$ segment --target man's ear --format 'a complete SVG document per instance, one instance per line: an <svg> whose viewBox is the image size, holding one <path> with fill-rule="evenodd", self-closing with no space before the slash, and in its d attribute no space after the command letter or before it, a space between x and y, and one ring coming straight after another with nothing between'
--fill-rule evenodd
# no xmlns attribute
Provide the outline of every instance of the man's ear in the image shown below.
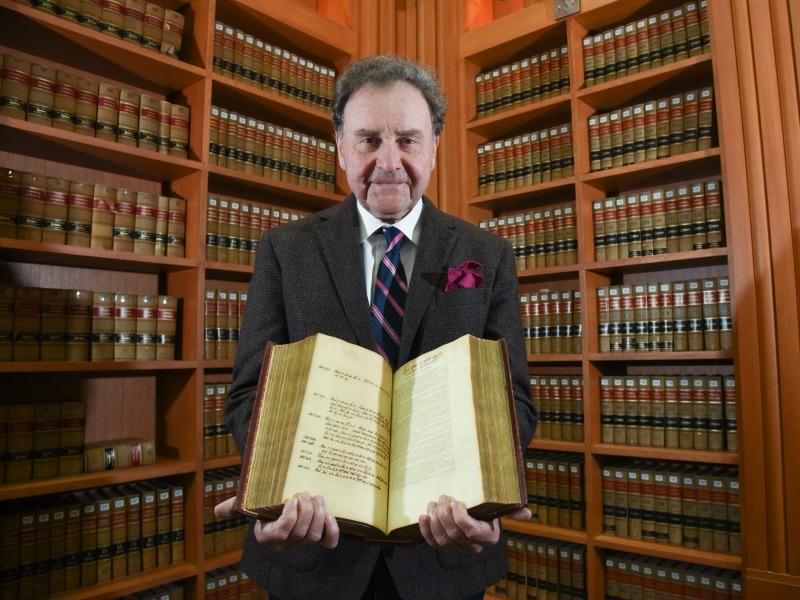
<svg viewBox="0 0 800 600"><path fill-rule="evenodd" d="M335 139L337 154L337 158L339 166L342 170L346 170L345 161L343 152L342 147L341 138L338 132L335 132Z"/></svg>
<svg viewBox="0 0 800 600"><path fill-rule="evenodd" d="M434 149L432 161L432 166L431 170L435 169L437 160L437 152L440 139L440 135L438 135L434 137Z"/></svg>

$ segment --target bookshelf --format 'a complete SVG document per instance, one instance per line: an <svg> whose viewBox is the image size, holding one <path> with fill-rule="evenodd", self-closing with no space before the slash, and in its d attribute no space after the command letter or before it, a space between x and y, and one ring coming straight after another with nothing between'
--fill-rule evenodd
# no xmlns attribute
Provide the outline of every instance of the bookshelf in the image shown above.
<svg viewBox="0 0 800 600"><path fill-rule="evenodd" d="M116 598L168 583L183 582L187 599L202 600L206 595L205 573L240 562L241 548L204 557L203 486L206 471L240 466L239 455L203 458L203 383L230 380L233 360L204 360L203 307L206 288L244 290L254 267L205 260L206 206L209 194L227 195L285 208L312 211L334 205L343 198L343 187L327 192L209 164L208 155L211 105L229 106L248 115L331 139L330 114L308 104L213 72L213 29L216 19L340 71L357 53L354 29L292 0L264 3L251 0L155 0L157 4L180 12L186 19L180 60L95 31L20 2L0 0L0 52L14 53L43 64L189 106L191 114L188 158L181 158L4 116L0 117L0 164L11 169L184 198L187 202L185 258L146 255L5 238L0 240L1 285L91 289L178 296L180 300L175 360L167 361L0 363L0 381L11 390L9 397L24 401L27 393L58 395L60 385L87 403L87 442L119 437L119 431L156 440L157 460L153 465L43 480L0 484L0 501L11 501L166 477L180 480L185 490L185 560L60 595L70 599ZM31 391L31 375L39 375Z"/></svg>
<svg viewBox="0 0 800 600"><path fill-rule="evenodd" d="M604 534L600 469L609 459L626 458L740 467L740 453L733 451L708 451L600 443L600 375L660 373L737 374L736 351L598 353L596 288L620 283L696 279L725 273L732 258L728 248L738 237L730 227L725 170L726 146L715 142L712 148L594 172L590 171L587 120L592 115L667 95L678 89L715 85L720 56L715 41L724 33L712 31L710 52L588 87L584 85L582 38L590 32L600 31L677 6L680 2L592 2L579 13L556 22L540 2L460 34L459 62L456 66L458 87L447 92L460 98L460 135L461 189L466 200L461 203L462 216L472 223L574 201L578 233L578 264L568 266L518 271L520 294L542 289L580 289L583 303L581 354L527 355L532 374L549 373L558 367L560 375L582 374L585 442L573 442L535 438L528 448L540 452L570 452L584 454L585 467L586 532L532 523L502 521L507 531L587 545L586 584L589 599L604 597L604 555L608 549L728 569L742 570L741 556L653 543ZM727 247L613 260L595 260L591 202L608 197L711 177L722 178ZM489 141L512 137L542 127L557 125L571 119L575 174L568 178L477 196L478 173L476 148ZM562 44L569 46L570 94L498 112L487 117L476 118L476 75ZM717 124L722 102L718 85L715 90ZM735 286L735 273L731 267L730 276ZM486 598L495 598L491 587ZM718 136L724 142L724 130Z"/></svg>

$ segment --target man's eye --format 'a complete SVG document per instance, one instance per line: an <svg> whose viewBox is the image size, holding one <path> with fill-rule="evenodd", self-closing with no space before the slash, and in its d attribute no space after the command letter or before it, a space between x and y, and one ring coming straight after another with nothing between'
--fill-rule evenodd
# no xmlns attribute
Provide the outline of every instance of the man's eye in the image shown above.
<svg viewBox="0 0 800 600"><path fill-rule="evenodd" d="M417 141L413 138L408 137L410 138L405 138L401 139L401 143L408 145L415 143Z"/></svg>
<svg viewBox="0 0 800 600"><path fill-rule="evenodd" d="M371 137L364 137L366 138L362 138L361 143L369 145L373 145L377 143L377 138Z"/></svg>

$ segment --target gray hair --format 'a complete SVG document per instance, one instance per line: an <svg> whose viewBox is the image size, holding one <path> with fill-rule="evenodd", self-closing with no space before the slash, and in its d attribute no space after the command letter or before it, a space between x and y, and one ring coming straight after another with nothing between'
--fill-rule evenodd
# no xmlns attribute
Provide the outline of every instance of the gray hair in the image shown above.
<svg viewBox="0 0 800 600"><path fill-rule="evenodd" d="M351 96L362 87L372 85L381 88L387 87L396 82L406 82L417 88L422 94L428 105L431 115L431 121L434 135L438 136L443 129L447 107L447 103L437 79L436 72L415 62L392 55L378 55L365 58L350 64L336 80L332 119L335 131L341 135L344 121L344 109Z"/></svg>

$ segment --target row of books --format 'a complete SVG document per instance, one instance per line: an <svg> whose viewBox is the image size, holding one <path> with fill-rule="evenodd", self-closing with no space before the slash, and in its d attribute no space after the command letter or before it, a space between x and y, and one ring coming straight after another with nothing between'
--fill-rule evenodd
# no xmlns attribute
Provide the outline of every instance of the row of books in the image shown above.
<svg viewBox="0 0 800 600"><path fill-rule="evenodd" d="M188 147L190 108L105 82L99 82L76 73L34 63L19 55L4 54L0 84L0 115L18 118L67 131L71 131L126 145L143 148L179 157L188 157Z"/></svg>
<svg viewBox="0 0 800 600"><path fill-rule="evenodd" d="M707 279L603 287L597 289L599 352L629 352L731 350L733 321L728 277L705 278Z"/></svg>
<svg viewBox="0 0 800 600"><path fill-rule="evenodd" d="M479 227L508 240L514 248L516 266L519 271L523 270L577 264L578 260L578 248L576 219L574 203L569 203L542 210L534 210L519 214L503 216L493 219L481 221Z"/></svg>
<svg viewBox="0 0 800 600"><path fill-rule="evenodd" d="M257 38L250 34L220 22L215 22L213 65L214 72L225 75L263 89L269 89L279 94L327 111L332 110L334 85L336 74L333 68L321 66L308 59Z"/></svg>
<svg viewBox="0 0 800 600"><path fill-rule="evenodd" d="M605 599L610 600L620 600L634 598L683 598L697 600L712 598L716 600L742 600L741 574L736 571L722 569L622 552L608 551L604 559L605 575Z"/></svg>
<svg viewBox="0 0 800 600"><path fill-rule="evenodd" d="M585 82L588 87L686 59L691 56L697 56L710 51L710 39L707 0L688 2L669 10L630 22L599 33L593 33L583 38L582 43Z"/></svg>
<svg viewBox="0 0 800 600"><path fill-rule="evenodd" d="M612 260L722 247L724 243L722 216L721 182L716 180L678 185L674 187L654 189L593 202L593 231L596 261Z"/></svg>
<svg viewBox="0 0 800 600"><path fill-rule="evenodd" d="M171 296L142 295L57 289L0 287L0 361L38 361L49 362L72 361L153 360L173 360L175 355L176 325L178 299Z"/></svg>
<svg viewBox="0 0 800 600"><path fill-rule="evenodd" d="M542 524L582 530L585 528L584 456L580 454L560 453L549 452L544 453L527 450L525 461L525 475L528 498L528 506L533 514L532 521Z"/></svg>
<svg viewBox="0 0 800 600"><path fill-rule="evenodd" d="M205 304L204 351L206 359L231 360L235 358L238 345L239 334L244 317L247 300L247 292L220 290L206 290Z"/></svg>
<svg viewBox="0 0 800 600"><path fill-rule="evenodd" d="M16 483L33 479L45 479L82 473L84 468L85 403L81 402L37 402L39 403L0 404L0 483Z"/></svg>
<svg viewBox="0 0 800 600"><path fill-rule="evenodd" d="M112 36L179 59L185 21L183 14L143 0L26 0L24 1L38 9Z"/></svg>
<svg viewBox="0 0 800 600"><path fill-rule="evenodd" d="M211 111L209 158L210 164L300 185L309 188L333 192L335 180L335 145L312 136L236 113L213 105Z"/></svg>
<svg viewBox="0 0 800 600"><path fill-rule="evenodd" d="M636 459L624 459L615 464L602 467L603 532L609 535L726 553L741 554L740 525L740 500L738 472L736 468L643 461Z"/></svg>
<svg viewBox="0 0 800 600"><path fill-rule="evenodd" d="M3 168L0 183L0 237L12 238L151 255L185 257L186 204L184 199L77 181Z"/></svg>
<svg viewBox="0 0 800 600"><path fill-rule="evenodd" d="M478 175L478 186L479 194L489 194L569 177L574 173L573 141L571 131L571 125L567 123L538 131L480 145L477 149Z"/></svg>
<svg viewBox="0 0 800 600"><path fill-rule="evenodd" d="M204 447L204 458L234 455L238 453L234 440L225 423L224 412L225 401L230 387L230 383L204 383L203 415L204 427L203 431Z"/></svg>
<svg viewBox="0 0 800 600"><path fill-rule="evenodd" d="M146 590L125 596L121 600L183 600L184 596L184 589L183 585L177 583L173 583L158 587Z"/></svg>
<svg viewBox="0 0 800 600"><path fill-rule="evenodd" d="M504 65L480 74L475 78L478 117L489 116L525 104L536 102L568 93L570 84L569 71L568 46L563 46Z"/></svg>
<svg viewBox="0 0 800 600"><path fill-rule="evenodd" d="M526 341L526 347L529 354L546 354L553 353L578 354L582 352L582 332L581 317L582 309L581 294L579 290L565 291L552 291L548 289L542 289L535 293L520 295L520 306L524 336Z"/></svg>
<svg viewBox="0 0 800 600"><path fill-rule="evenodd" d="M266 590L257 586L255 582L237 565L207 572L205 576L205 599L210 600L268 600L268 594Z"/></svg>
<svg viewBox="0 0 800 600"><path fill-rule="evenodd" d="M311 213L304 211L273 207L234 198L215 196L209 196L206 214L206 259L230 264L253 265L259 241L264 231L295 221Z"/></svg>
<svg viewBox="0 0 800 600"><path fill-rule="evenodd" d="M495 593L511 599L580 600L587 598L586 583L586 545L562 542L520 534L510 534L506 535L506 554L508 569L506 577L495 584Z"/></svg>
<svg viewBox="0 0 800 600"><path fill-rule="evenodd" d="M736 406L736 389L734 376L702 375L686 376L641 375L637 376L604 376L600 378L601 432L603 443L717 451L738 449L738 428Z"/></svg>
<svg viewBox="0 0 800 600"><path fill-rule="evenodd" d="M242 515L225 518L214 516L214 506L236 494L239 483L240 467L235 468L207 471L204 476L204 490L203 495L204 505L204 535L205 555L208 556L242 546L245 540L249 526L249 520Z"/></svg>
<svg viewBox="0 0 800 600"><path fill-rule="evenodd" d="M4 546L0 595L4 598L39 598L104 582L127 575L182 561L184 557L184 489L181 483L167 480L149 480L133 484L89 490L5 504L0 511Z"/></svg>
<svg viewBox="0 0 800 600"><path fill-rule="evenodd" d="M590 171L597 171L634 164L709 148L713 146L714 107L712 86L645 102L606 113L595 114L588 119Z"/></svg>
<svg viewBox="0 0 800 600"><path fill-rule="evenodd" d="M584 438L583 379L581 375L536 375L532 374L530 378L532 401L538 412L537 438L544 439L582 442Z"/></svg>

